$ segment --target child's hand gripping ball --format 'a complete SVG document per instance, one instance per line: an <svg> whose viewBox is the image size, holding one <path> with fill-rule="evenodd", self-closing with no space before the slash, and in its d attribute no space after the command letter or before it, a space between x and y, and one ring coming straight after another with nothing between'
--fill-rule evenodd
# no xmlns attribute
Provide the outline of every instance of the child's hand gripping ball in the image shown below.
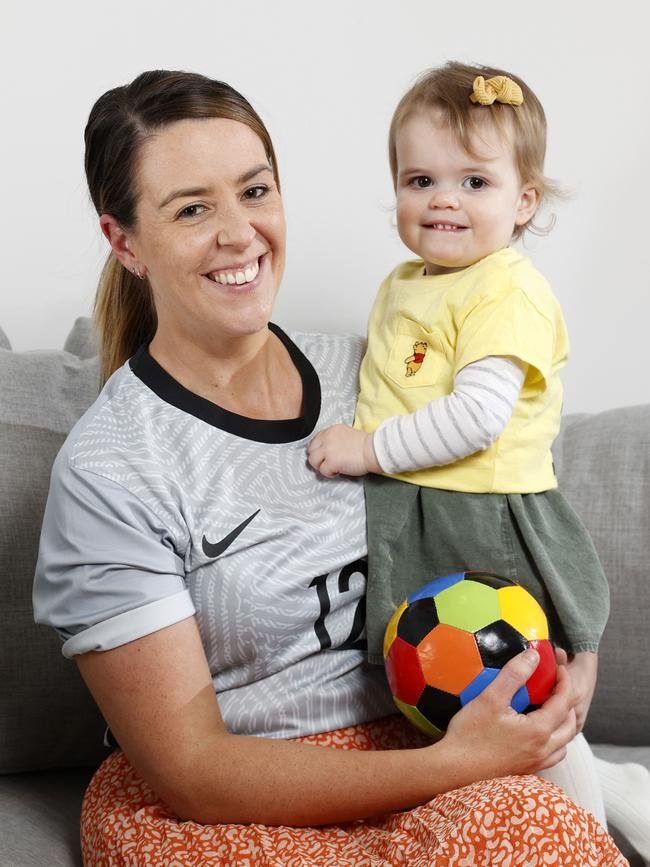
<svg viewBox="0 0 650 867"><path fill-rule="evenodd" d="M432 737L441 737L454 714L492 682L507 661L530 646L539 651L539 665L529 680L513 697L512 706L518 712L527 712L540 706L550 694L556 681L556 663L554 649L548 637L547 618L537 602L521 585L501 577L478 571L466 571L437 578L409 596L395 612L388 624L384 640L384 657L388 680L396 705L409 720Z"/></svg>

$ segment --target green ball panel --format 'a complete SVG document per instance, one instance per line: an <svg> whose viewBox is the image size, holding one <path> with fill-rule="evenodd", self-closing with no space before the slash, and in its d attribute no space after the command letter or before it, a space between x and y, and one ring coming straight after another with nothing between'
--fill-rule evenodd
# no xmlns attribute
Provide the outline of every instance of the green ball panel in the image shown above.
<svg viewBox="0 0 650 867"><path fill-rule="evenodd" d="M438 615L440 622L471 632L475 632L500 618L500 609L499 598L496 590L482 583L464 580L438 594L435 601Z"/></svg>
<svg viewBox="0 0 650 867"><path fill-rule="evenodd" d="M405 703L394 697L394 701L397 707L408 720L427 735L436 740L440 739L444 733L431 723L420 713L416 707Z"/></svg>

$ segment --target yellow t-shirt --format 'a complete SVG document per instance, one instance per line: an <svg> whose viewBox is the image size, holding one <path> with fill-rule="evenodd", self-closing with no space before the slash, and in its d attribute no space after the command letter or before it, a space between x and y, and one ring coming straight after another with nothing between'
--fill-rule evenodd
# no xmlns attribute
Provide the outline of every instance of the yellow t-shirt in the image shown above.
<svg viewBox="0 0 650 867"><path fill-rule="evenodd" d="M502 433L489 447L453 463L395 475L399 479L426 487L478 493L533 493L557 487L550 448L559 428L563 391L558 372L569 356L568 336L560 307L547 282L527 258L508 246L459 272L426 277L421 259L400 264L382 284L369 319L368 348L360 370L360 390L354 426L372 433L384 418L412 412L429 402L452 393L455 374L468 364L490 355L514 357L528 366L525 381L511 418Z"/></svg>

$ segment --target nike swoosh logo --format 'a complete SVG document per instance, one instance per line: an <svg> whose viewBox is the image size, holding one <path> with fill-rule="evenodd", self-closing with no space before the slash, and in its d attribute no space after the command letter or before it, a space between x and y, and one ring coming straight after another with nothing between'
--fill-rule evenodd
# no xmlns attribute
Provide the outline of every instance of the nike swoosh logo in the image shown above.
<svg viewBox="0 0 650 867"><path fill-rule="evenodd" d="M252 514L221 540L215 543L210 543L204 534L202 541L202 548L207 557L215 558L223 554L226 550L259 513L262 510L258 509L255 513Z"/></svg>

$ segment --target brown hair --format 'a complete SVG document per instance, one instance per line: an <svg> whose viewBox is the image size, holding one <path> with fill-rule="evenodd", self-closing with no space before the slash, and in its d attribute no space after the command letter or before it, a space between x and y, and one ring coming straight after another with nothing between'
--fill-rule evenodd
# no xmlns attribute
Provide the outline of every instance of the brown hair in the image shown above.
<svg viewBox="0 0 650 867"><path fill-rule="evenodd" d="M276 181L279 185L276 159L270 135L260 118L245 98L226 83L193 73L178 71L155 70L142 73L129 84L108 91L101 96L92 108L85 130L85 169L90 194L98 215L111 214L126 231L136 226L136 208L138 200L137 161L143 143L158 130L181 119L226 118L244 123L256 133L263 144ZM96 295L93 314L96 328L99 332L103 382L132 355L139 345L152 339L157 327L157 317L148 279L141 280L124 268L111 251L102 272Z"/></svg>
<svg viewBox="0 0 650 867"><path fill-rule="evenodd" d="M488 117L499 132L512 143L516 165L523 182L534 187L539 192L539 203L548 198L563 195L561 188L544 174L544 163L546 147L546 117L542 106L532 90L518 77L504 70L480 65L468 65L451 61L443 66L425 71L401 99L393 115L389 133L389 160L394 185L396 185L398 170L396 148L396 138L402 124L416 113L434 109L441 111L443 120L465 149L476 157L473 145L482 125ZM475 78L482 75L485 79L503 75L509 77L519 85L523 94L523 103L518 106L496 102L488 106L473 103L470 99ZM513 237L518 238L526 229L543 232L531 222L514 228Z"/></svg>

